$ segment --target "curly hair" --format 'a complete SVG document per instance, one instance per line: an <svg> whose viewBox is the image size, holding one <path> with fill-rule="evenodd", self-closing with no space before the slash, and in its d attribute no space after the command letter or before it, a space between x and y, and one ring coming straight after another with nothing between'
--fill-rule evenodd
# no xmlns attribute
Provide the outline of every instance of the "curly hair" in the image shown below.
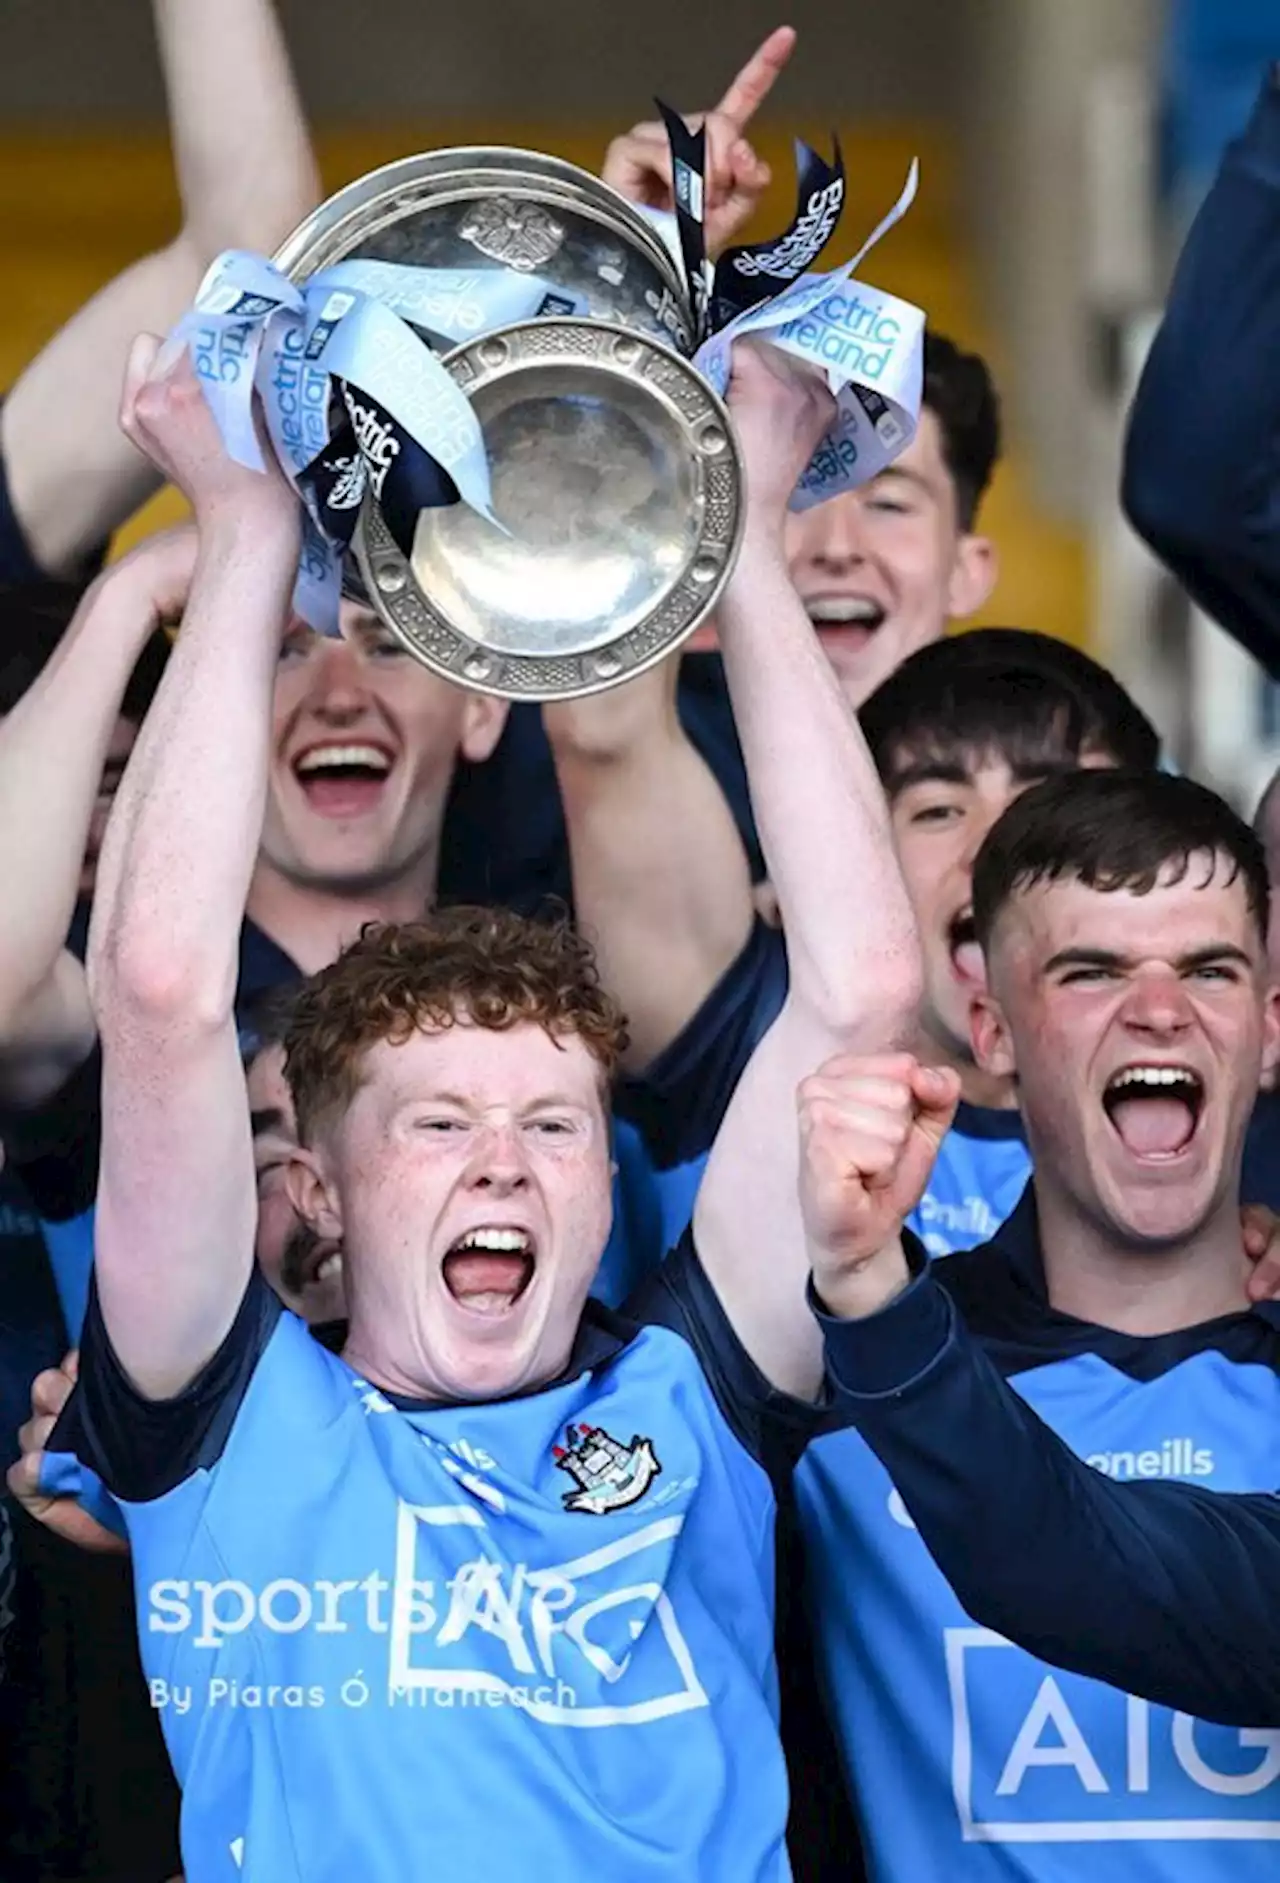
<svg viewBox="0 0 1280 1883"><path fill-rule="evenodd" d="M377 1042L403 1043L416 1031L444 1029L460 1021L498 1032L526 1023L541 1026L554 1037L578 1037L598 1061L605 1085L611 1081L628 1042L624 1014L600 984L593 951L566 918L538 922L505 910L462 906L439 911L418 922L366 925L358 939L334 963L311 978L299 992L285 1036L286 1076L293 1096L301 1142L308 1142L318 1123L351 1103L362 1083L362 1060Z"/></svg>

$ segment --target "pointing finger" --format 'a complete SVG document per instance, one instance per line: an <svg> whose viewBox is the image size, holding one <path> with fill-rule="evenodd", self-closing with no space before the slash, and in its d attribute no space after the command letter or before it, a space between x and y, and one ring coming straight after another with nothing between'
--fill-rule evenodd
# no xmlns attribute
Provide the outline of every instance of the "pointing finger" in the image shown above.
<svg viewBox="0 0 1280 1883"><path fill-rule="evenodd" d="M717 114L731 121L739 132L744 130L769 93L788 62L796 42L795 29L783 25L769 35L734 78L716 109Z"/></svg>

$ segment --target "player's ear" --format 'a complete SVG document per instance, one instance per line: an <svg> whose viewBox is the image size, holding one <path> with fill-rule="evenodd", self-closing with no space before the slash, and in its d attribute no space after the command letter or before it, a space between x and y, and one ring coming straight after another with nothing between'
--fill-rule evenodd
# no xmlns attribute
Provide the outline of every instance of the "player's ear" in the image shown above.
<svg viewBox="0 0 1280 1883"><path fill-rule="evenodd" d="M974 996L970 1010L970 1038L975 1061L979 1068L996 1076L1007 1077L1017 1073L1012 1037L998 1000L987 991Z"/></svg>
<svg viewBox="0 0 1280 1883"><path fill-rule="evenodd" d="M343 1233L341 1209L336 1190L327 1177L322 1160L309 1148L299 1147L292 1151L286 1174L286 1187L291 1202L299 1218L319 1237L328 1241L341 1242Z"/></svg>

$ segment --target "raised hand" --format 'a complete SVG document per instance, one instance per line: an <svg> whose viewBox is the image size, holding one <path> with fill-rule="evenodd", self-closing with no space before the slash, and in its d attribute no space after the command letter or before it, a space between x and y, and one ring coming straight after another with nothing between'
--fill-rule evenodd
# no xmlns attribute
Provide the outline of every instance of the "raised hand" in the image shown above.
<svg viewBox="0 0 1280 1883"><path fill-rule="evenodd" d="M299 504L269 449L264 450L265 473L245 468L229 456L186 349L176 357L153 336L143 335L134 341L127 363L120 422L127 436L188 499L200 523L219 513L233 510L265 520L299 515Z"/></svg>
<svg viewBox="0 0 1280 1883"><path fill-rule="evenodd" d="M21 1457L8 1471L8 1489L30 1516L67 1542L97 1553L126 1554L128 1545L85 1512L71 1495L51 1495L40 1488L40 1469L53 1428L76 1384L78 1356L73 1350L59 1367L39 1374L32 1386L32 1417L19 1430Z"/></svg>
<svg viewBox="0 0 1280 1883"><path fill-rule="evenodd" d="M855 1316L872 1312L892 1289L878 1291L873 1268L879 1255L893 1259L897 1276L902 1273L899 1239L904 1221L921 1198L940 1145L953 1120L959 1096L959 1078L953 1070L924 1067L910 1054L864 1057L840 1056L828 1062L800 1087L801 1201L817 1292L833 1313Z"/></svg>
<svg viewBox="0 0 1280 1883"><path fill-rule="evenodd" d="M749 513L781 530L789 500L814 451L836 416L836 403L820 373L764 341L749 339L735 342L727 400L744 457Z"/></svg>
<svg viewBox="0 0 1280 1883"><path fill-rule="evenodd" d="M770 167L757 157L744 132L788 62L796 42L795 30L785 25L771 33L734 78L720 102L708 113L687 119L691 131L706 125L706 172L704 180L704 225L708 254L713 258L731 244L754 212L771 179ZM602 173L603 179L632 202L667 211L674 209L671 154L665 125L649 120L610 143Z"/></svg>

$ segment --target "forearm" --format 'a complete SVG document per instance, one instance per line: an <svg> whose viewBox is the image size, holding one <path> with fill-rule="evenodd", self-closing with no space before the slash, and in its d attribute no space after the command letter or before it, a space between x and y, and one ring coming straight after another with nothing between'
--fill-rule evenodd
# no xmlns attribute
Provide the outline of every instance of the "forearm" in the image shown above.
<svg viewBox="0 0 1280 1883"><path fill-rule="evenodd" d="M1280 486L1275 475L1274 441L1280 428L1280 365L1274 344L1276 306L1280 305L1280 90L1269 81L1246 134L1232 146L1185 242L1162 323L1146 363L1131 414L1123 481L1123 503L1136 529L1175 571L1202 605L1272 667L1280 670Z"/></svg>
<svg viewBox="0 0 1280 1883"><path fill-rule="evenodd" d="M767 531L750 529L719 614L728 686L745 757L761 844L787 938L792 1000L829 1019L835 1034L857 1036L866 1022L874 1022L876 1048L894 1045L912 1033L921 975L914 918L895 858L884 794L854 717L790 581L780 545Z"/></svg>
<svg viewBox="0 0 1280 1883"><path fill-rule="evenodd" d="M567 821L577 919L595 945L602 978L627 1012L630 1032L629 1069L648 1067L688 1022L744 947L754 921L749 864L735 820L718 782L681 725L675 697L677 665L674 661L612 693L543 710Z"/></svg>
<svg viewBox="0 0 1280 1883"><path fill-rule="evenodd" d="M0 440L14 508L36 563L50 573L71 571L142 503L160 482L154 470L123 436L117 420L127 350L140 331L164 334L187 309L210 262L228 246L272 251L314 204L320 191L314 161L271 0L156 0L156 18L171 113L171 133L183 207L183 227L171 243L122 272L74 315L19 377L0 410Z"/></svg>
<svg viewBox="0 0 1280 1883"><path fill-rule="evenodd" d="M1049 1661L1195 1715L1243 1725L1280 1725L1280 1628L1274 1594L1280 1574L1280 1499L1229 1497L1174 1484L1116 1484L1075 1456L1011 1389L963 1327L940 1284L926 1271L881 1312L859 1322L824 1322L828 1374L838 1420L855 1425L892 1477L922 1540L971 1616Z"/></svg>
<svg viewBox="0 0 1280 1883"><path fill-rule="evenodd" d="M261 834L269 756L273 680L296 567L298 520L264 479L261 507L228 510L202 531L198 562L181 633L117 798L101 859L90 952L91 987L105 1041L116 1002L155 1007L162 1027L220 1025L232 1012L238 964L238 935Z"/></svg>
<svg viewBox="0 0 1280 1883"><path fill-rule="evenodd" d="M156 25L169 102L175 165L184 209L183 237L201 271L226 246L271 251L318 202L320 185L310 139L281 28L271 0L155 0Z"/></svg>
<svg viewBox="0 0 1280 1883"><path fill-rule="evenodd" d="M5 889L5 920L0 926L0 1054L24 1026L33 999L51 975L63 950L77 896L84 852L109 743L131 670L158 620L146 574L134 560L116 566L92 586L50 664L0 725L0 877Z"/></svg>

